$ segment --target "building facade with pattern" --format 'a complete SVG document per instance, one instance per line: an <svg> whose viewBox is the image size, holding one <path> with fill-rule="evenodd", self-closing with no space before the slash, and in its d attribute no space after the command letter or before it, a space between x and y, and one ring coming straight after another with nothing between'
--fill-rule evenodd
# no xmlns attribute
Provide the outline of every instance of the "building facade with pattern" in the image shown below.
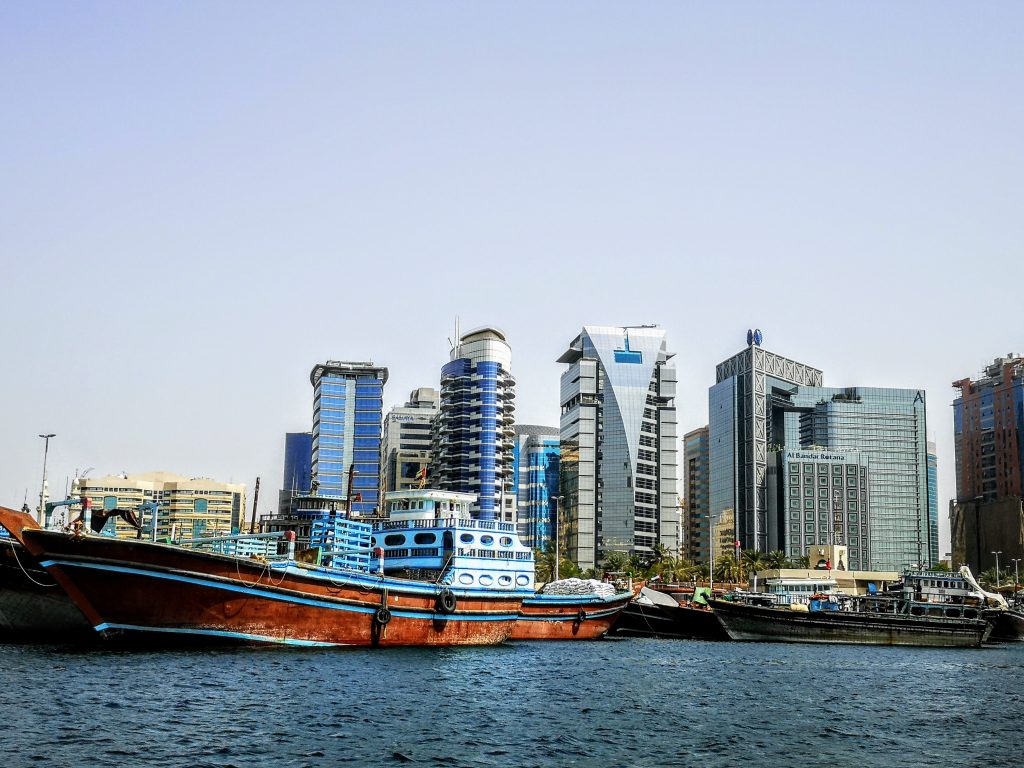
<svg viewBox="0 0 1024 768"><path fill-rule="evenodd" d="M378 506L383 398L383 388L388 378L388 369L368 362L328 361L314 367L309 377L314 391L311 470L317 494L345 500L354 514L371 516ZM349 488L353 496L349 500Z"/></svg>
<svg viewBox="0 0 1024 768"><path fill-rule="evenodd" d="M710 506L710 481L709 427L705 426L688 433L683 437L685 500L685 511L684 540L682 556L695 564L708 562L710 554L711 533Z"/></svg>
<svg viewBox="0 0 1024 768"><path fill-rule="evenodd" d="M558 361L568 366L561 376L560 397L561 490L565 514L559 516L566 528L559 533L569 555L582 569L597 567L609 550L652 557L658 544L675 554L678 550L679 510L677 420L675 404L677 374L666 346L665 331L655 326L585 326Z"/></svg>
<svg viewBox="0 0 1024 768"><path fill-rule="evenodd" d="M516 493L513 483L515 381L511 373L511 349L503 332L493 327L483 327L461 335L452 349L450 362L441 369L440 408L434 423L429 479L431 487L443 490L478 494L477 502L471 506L471 513L477 518L516 523Z"/></svg>
<svg viewBox="0 0 1024 768"><path fill-rule="evenodd" d="M835 452L824 450L782 450L771 452L767 479L768 499L768 551L782 550L790 560L799 559L809 548L819 545L844 547L848 561L833 564L839 570L867 570L870 562L870 502L867 458L856 452Z"/></svg>

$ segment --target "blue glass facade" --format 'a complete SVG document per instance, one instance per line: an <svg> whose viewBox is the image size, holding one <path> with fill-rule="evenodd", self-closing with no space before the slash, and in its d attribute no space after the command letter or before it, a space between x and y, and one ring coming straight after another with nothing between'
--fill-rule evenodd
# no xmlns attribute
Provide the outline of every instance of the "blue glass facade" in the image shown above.
<svg viewBox="0 0 1024 768"><path fill-rule="evenodd" d="M317 482L319 495L348 500L352 512L362 515L372 515L378 507L380 478L380 449L383 403L383 388L388 376L387 369L368 363L338 363L330 362L314 367L311 378L314 389L314 421L312 437L311 472ZM351 486L352 498L347 498Z"/></svg>
<svg viewBox="0 0 1024 768"><path fill-rule="evenodd" d="M305 431L300 433L286 433L284 465L284 471L282 483L282 490L292 494L305 494L309 492L312 475L312 460L313 434Z"/></svg>
<svg viewBox="0 0 1024 768"><path fill-rule="evenodd" d="M517 490L518 524L521 541L529 547L543 550L552 539L556 503L551 501L559 492L560 447L557 428L517 427L517 438L514 450L514 486Z"/></svg>

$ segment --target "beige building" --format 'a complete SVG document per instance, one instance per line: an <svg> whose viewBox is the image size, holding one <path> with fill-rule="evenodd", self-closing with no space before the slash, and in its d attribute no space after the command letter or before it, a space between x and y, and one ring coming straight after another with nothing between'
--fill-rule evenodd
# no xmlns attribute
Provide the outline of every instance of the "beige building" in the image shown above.
<svg viewBox="0 0 1024 768"><path fill-rule="evenodd" d="M815 545L807 548L807 555L812 568L806 569L772 569L759 571L750 578L749 587L754 591L788 595L804 601L815 593L840 592L849 595L861 595L869 593L869 584L877 590L883 590L901 578L897 571L866 571L848 570L845 564L849 562L847 546L838 545Z"/></svg>
<svg viewBox="0 0 1024 768"><path fill-rule="evenodd" d="M144 503L151 502L158 504L157 538L187 539L231 534L241 528L244 523L246 504L244 484L221 483L207 478L192 478L165 472L150 472L136 475L117 475L102 477L76 479L72 489L72 497L87 497L91 499L93 509L136 509ZM123 537L135 537L137 533L134 528L118 519L117 534ZM148 527L151 513L147 510L139 515Z"/></svg>

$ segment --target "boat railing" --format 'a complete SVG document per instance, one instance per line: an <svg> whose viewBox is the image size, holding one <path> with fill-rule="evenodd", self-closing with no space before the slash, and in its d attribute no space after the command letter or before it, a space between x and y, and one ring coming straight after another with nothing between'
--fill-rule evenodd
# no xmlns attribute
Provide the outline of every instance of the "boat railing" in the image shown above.
<svg viewBox="0 0 1024 768"><path fill-rule="evenodd" d="M273 532L275 533L243 534L183 539L175 543L181 546L197 550L241 557L257 556L272 559L278 557L278 541L284 536L284 532Z"/></svg>
<svg viewBox="0 0 1024 768"><path fill-rule="evenodd" d="M511 533L516 532L517 528L514 524L488 520L480 520L472 518L442 517L444 518L422 518L406 520L394 520L386 519L374 523L381 530L435 529L441 527L468 529L490 530Z"/></svg>

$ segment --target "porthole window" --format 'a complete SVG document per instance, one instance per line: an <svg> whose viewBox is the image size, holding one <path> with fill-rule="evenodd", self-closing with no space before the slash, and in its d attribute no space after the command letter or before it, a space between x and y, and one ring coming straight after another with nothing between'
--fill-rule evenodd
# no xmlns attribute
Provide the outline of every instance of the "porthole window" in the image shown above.
<svg viewBox="0 0 1024 768"><path fill-rule="evenodd" d="M417 545L427 545L436 543L436 536L434 533L424 532L415 534L414 540Z"/></svg>
<svg viewBox="0 0 1024 768"><path fill-rule="evenodd" d="M500 542L501 546L506 547L510 547L514 544L512 538L507 536L500 537Z"/></svg>
<svg viewBox="0 0 1024 768"><path fill-rule="evenodd" d="M507 575L499 576L498 582L500 586L507 586L511 585L512 581L512 577Z"/></svg>
<svg viewBox="0 0 1024 768"><path fill-rule="evenodd" d="M494 540L492 536L488 535L483 535L480 539L481 544L485 546L493 546Z"/></svg>
<svg viewBox="0 0 1024 768"><path fill-rule="evenodd" d="M478 581L480 585L485 586L490 586L494 581L492 576L487 574L479 575Z"/></svg>
<svg viewBox="0 0 1024 768"><path fill-rule="evenodd" d="M473 583L473 577L471 574L463 573L459 575L459 582L464 585L469 585Z"/></svg>
<svg viewBox="0 0 1024 768"><path fill-rule="evenodd" d="M473 542L474 538L472 534L467 533L463 533L460 537L460 541L468 544Z"/></svg>
<svg viewBox="0 0 1024 768"><path fill-rule="evenodd" d="M405 543L405 536L400 534L392 534L385 536L384 543L388 546L403 546Z"/></svg>

